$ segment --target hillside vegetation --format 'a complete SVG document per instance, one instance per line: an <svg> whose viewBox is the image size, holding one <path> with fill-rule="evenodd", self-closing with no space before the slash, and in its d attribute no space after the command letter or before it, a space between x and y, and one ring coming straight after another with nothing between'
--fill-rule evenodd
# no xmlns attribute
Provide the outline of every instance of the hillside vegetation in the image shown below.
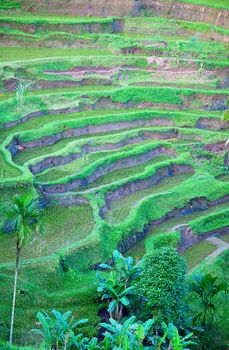
<svg viewBox="0 0 229 350"><path fill-rule="evenodd" d="M15 344L37 348L40 340L30 332L36 321L36 313L40 310L58 309L62 312L72 310L79 318L89 318L89 323L83 327L85 334L90 337L98 334L99 311L101 307L95 293L97 282L94 269L101 263L110 261L113 251L117 249L125 256L130 255L138 260L162 247L173 247L186 257L189 269L198 268L217 247L204 239L215 234L226 241L229 230L229 143L229 121L227 117L229 90L228 68L229 8L227 1L202 0L160 1L154 6L152 1L100 1L67 1L16 1L0 0L0 219L13 195L33 191L39 195L44 216L45 235L36 234L33 240L22 248L16 308L14 339ZM15 243L12 235L3 228L0 237L0 339L8 340L9 334L15 259ZM205 269L217 275L227 256L225 252Z"/></svg>

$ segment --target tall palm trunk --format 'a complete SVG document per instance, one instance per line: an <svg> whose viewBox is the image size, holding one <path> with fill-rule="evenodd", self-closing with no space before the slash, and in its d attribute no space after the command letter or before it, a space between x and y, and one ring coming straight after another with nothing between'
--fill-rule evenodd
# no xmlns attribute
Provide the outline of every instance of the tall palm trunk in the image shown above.
<svg viewBox="0 0 229 350"><path fill-rule="evenodd" d="M13 293L12 310L11 319L10 336L10 344L12 345L13 336L14 318L15 310L16 296L17 282L19 266L20 248L20 243L18 239L16 242L16 264L15 271L14 286Z"/></svg>

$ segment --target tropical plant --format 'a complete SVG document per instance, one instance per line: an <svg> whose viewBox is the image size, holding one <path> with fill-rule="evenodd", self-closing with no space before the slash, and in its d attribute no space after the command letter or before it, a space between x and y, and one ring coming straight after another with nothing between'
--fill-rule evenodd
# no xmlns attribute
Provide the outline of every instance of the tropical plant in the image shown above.
<svg viewBox="0 0 229 350"><path fill-rule="evenodd" d="M72 312L69 311L63 314L56 310L52 310L52 314L54 315L54 318L50 317L46 312L38 312L37 317L42 328L40 329L33 329L33 332L37 334L37 335L41 335L44 340L42 345L45 349L50 350L54 349L57 350L68 350L74 347L78 349L90 349L86 346L90 343L94 345L98 342L94 338L90 340L88 338L84 338L81 333L77 333L79 326L85 324L89 320L85 319L75 322L72 316Z"/></svg>
<svg viewBox="0 0 229 350"><path fill-rule="evenodd" d="M171 323L168 324L168 327L164 322L162 323L163 335L158 337L157 338L157 350L161 349L162 350L168 349L169 350L188 350L187 346L195 344L195 343L191 341L191 337L193 336L193 333L190 333L183 337L179 335L178 329ZM162 345L166 342L166 346Z"/></svg>
<svg viewBox="0 0 229 350"><path fill-rule="evenodd" d="M15 195L12 200L6 208L3 214L2 231L3 232L6 230L14 234L15 238L16 255L16 259L15 274L13 291L12 312L11 318L10 337L10 344L12 344L13 335L14 319L15 310L16 296L17 283L21 250L24 244L26 244L32 238L33 234L41 228L40 223L41 215L41 211L39 205L39 201L37 197L34 197L32 193L28 193L21 195Z"/></svg>
<svg viewBox="0 0 229 350"><path fill-rule="evenodd" d="M188 350L187 346L194 344L191 340L192 332L184 337L181 337L176 327L171 324L167 325L163 323L161 335L155 334L153 327L154 321L152 318L144 322L137 320L135 316L130 317L122 323L110 318L110 323L99 323L104 330L104 337L100 342L97 337L91 338L84 337L80 330L80 326L86 323L87 319L75 322L70 311L63 314L53 309L52 313L54 317L50 317L46 312L38 312L37 317L41 328L32 330L43 338L42 349L49 350L122 350Z"/></svg>
<svg viewBox="0 0 229 350"><path fill-rule="evenodd" d="M174 248L162 248L154 251L153 253L146 255L144 259L143 270L138 283L139 296L145 298L147 306L151 312L158 326L163 322L167 323L171 322L178 326L184 323L185 310L184 306L185 286L185 273L186 269L183 257L180 256Z"/></svg>
<svg viewBox="0 0 229 350"><path fill-rule="evenodd" d="M201 348L204 348L204 338L207 327L213 322L219 320L222 314L222 302L220 301L220 297L223 293L228 292L228 287L226 283L220 281L219 278L208 273L206 274L200 273L196 274L191 278L189 286L192 294L193 306L193 322L195 326L200 326L202 331L202 335L200 340L201 344Z"/></svg>
<svg viewBox="0 0 229 350"><path fill-rule="evenodd" d="M137 323L135 318L137 317L133 316L128 319L122 324L116 321L117 320L110 319L110 323L101 323L100 325L106 329L104 343L104 349L140 349L138 350L145 349L142 343L144 339L146 339L149 334L150 336L150 331L152 328L154 321L151 319L143 323L138 321Z"/></svg>
<svg viewBox="0 0 229 350"><path fill-rule="evenodd" d="M113 254L113 266L106 264L102 264L98 266L102 269L110 270L109 274L102 276L100 272L97 272L97 276L99 281L98 289L97 290L101 295L101 300L108 300L109 304L108 310L111 318L115 318L117 320L122 320L123 309L124 305L126 307L130 305L129 297L135 293L134 286L131 286L131 283L139 277L141 273L141 261L134 265L134 261L132 257L124 258L120 252L116 250Z"/></svg>
<svg viewBox="0 0 229 350"><path fill-rule="evenodd" d="M25 103L26 97L30 84L28 83L23 82L19 82L15 90L16 91L16 95L17 107L18 109L22 109Z"/></svg>

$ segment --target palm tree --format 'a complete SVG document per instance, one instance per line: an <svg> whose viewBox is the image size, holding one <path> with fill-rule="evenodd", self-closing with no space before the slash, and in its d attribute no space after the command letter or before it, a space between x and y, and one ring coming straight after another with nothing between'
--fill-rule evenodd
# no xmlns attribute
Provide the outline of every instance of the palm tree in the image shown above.
<svg viewBox="0 0 229 350"><path fill-rule="evenodd" d="M13 335L14 319L15 309L16 295L18 272L19 268L20 256L21 249L23 245L31 239L36 230L38 232L40 221L41 211L39 207L39 202L38 198L33 196L31 192L23 195L15 195L9 204L6 208L4 214L3 227L9 227L9 231L14 234L15 238L16 256L16 260L15 273L13 293L12 310L11 320L10 335L10 344L12 344Z"/></svg>
<svg viewBox="0 0 229 350"><path fill-rule="evenodd" d="M211 320L215 321L218 316L219 318L221 309L220 310L219 299L220 293L224 292L228 292L228 288L227 284L220 281L218 277L214 276L209 273L205 274L200 273L194 276L190 282L190 289L193 294L194 303L197 308L194 317L194 322L197 326L201 326L202 330L201 345L201 350L203 347L204 333L208 324Z"/></svg>

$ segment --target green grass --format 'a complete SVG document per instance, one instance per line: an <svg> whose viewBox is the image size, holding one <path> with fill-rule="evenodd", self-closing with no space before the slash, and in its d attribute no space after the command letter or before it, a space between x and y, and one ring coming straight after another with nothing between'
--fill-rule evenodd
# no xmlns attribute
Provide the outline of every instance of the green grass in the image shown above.
<svg viewBox="0 0 229 350"><path fill-rule="evenodd" d="M21 174L20 170L14 167L9 165L5 159L5 158L0 152L0 165L1 163L0 172L0 183L2 179L10 177L14 177L22 175Z"/></svg>
<svg viewBox="0 0 229 350"><path fill-rule="evenodd" d="M199 264L210 254L215 250L218 248L213 244L209 242L205 241L201 241L201 242L194 245L191 248L187 249L183 255L186 258L187 266L189 270L193 268Z"/></svg>
<svg viewBox="0 0 229 350"><path fill-rule="evenodd" d="M221 239L226 242L229 243L229 233L227 233L222 235L221 234L220 239Z"/></svg>
<svg viewBox="0 0 229 350"><path fill-rule="evenodd" d="M126 219L132 208L135 207L138 202L145 197L151 195L158 193L162 193L167 190L180 184L188 178L190 177L190 174L186 175L180 175L163 179L163 180L149 188L142 190L137 191L131 194L111 203L111 209L107 212L105 216L107 221L113 224L121 223L122 221Z"/></svg>
<svg viewBox="0 0 229 350"><path fill-rule="evenodd" d="M205 6L210 7L221 9L229 9L228 2L227 0L216 0L218 1L212 0L181 0L181 2L194 4L195 5ZM174 0L170 0L168 1L173 1L174 3Z"/></svg>
<svg viewBox="0 0 229 350"><path fill-rule="evenodd" d="M44 172L36 176L36 181L42 182L46 182L60 179L60 178L73 174L78 174L84 167L85 166L90 164L95 161L104 157L110 154L110 152L97 152L94 154L90 154L86 157L87 158L83 157L76 159L69 163L51 168Z"/></svg>
<svg viewBox="0 0 229 350"><path fill-rule="evenodd" d="M77 49L69 48L42 48L20 47L8 47L4 46L6 47L1 47L0 54L0 62L8 61L6 62L14 61L25 60L45 58L66 57L85 56L90 55L94 55L103 56L111 54L109 50L103 49L99 49L81 48Z"/></svg>
<svg viewBox="0 0 229 350"><path fill-rule="evenodd" d="M100 178L95 181L85 188L83 189L89 189L104 185L117 181L117 179L123 179L133 175L137 175L139 173L144 172L145 168L150 165L156 164L157 162L161 162L170 158L166 155L162 155L152 159L142 164L141 164L123 169L119 169L112 171L105 175L100 177Z"/></svg>
<svg viewBox="0 0 229 350"><path fill-rule="evenodd" d="M221 227L224 227L229 226L229 209L210 214L208 215L192 221L189 224L192 230L196 235L201 234L215 230Z"/></svg>
<svg viewBox="0 0 229 350"><path fill-rule="evenodd" d="M191 220L200 218L205 215L219 211L226 210L228 207L228 203L224 203L216 206L212 207L205 211L197 211L190 214L184 216L180 216L172 219L167 220L166 222L156 226L148 232L146 237L129 250L126 255L132 255L138 260L142 258L146 253L150 253L152 251L153 247L154 238L162 235L166 233L174 232L178 226L188 224Z"/></svg>
<svg viewBox="0 0 229 350"><path fill-rule="evenodd" d="M63 247L65 247L82 239L90 232L93 226L94 222L92 215L92 209L86 205L81 206L63 207L52 207L45 209L45 217L44 224L46 233L43 235L38 236L30 243L23 248L21 255L21 259L29 259L53 254ZM0 262L9 262L13 260L15 255L15 250L13 236L10 234L5 234L4 236L0 236Z"/></svg>
<svg viewBox="0 0 229 350"><path fill-rule="evenodd" d="M113 21L113 17L102 18L100 17L93 17L62 16L46 16L34 15L30 13L24 14L22 14L18 13L20 14L15 14L11 16L7 14L1 14L0 16L0 20L3 21L9 21L30 24L40 23L57 24L88 24L99 23L103 24L112 23Z"/></svg>

